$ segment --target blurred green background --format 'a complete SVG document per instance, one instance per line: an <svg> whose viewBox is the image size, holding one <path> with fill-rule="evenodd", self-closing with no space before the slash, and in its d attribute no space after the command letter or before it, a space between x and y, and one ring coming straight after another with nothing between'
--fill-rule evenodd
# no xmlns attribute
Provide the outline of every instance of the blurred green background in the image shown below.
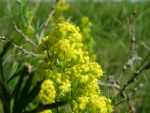
<svg viewBox="0 0 150 113"><path fill-rule="evenodd" d="M134 24L135 29L136 44L137 48L137 54L143 59L139 60L135 60L134 64L130 68L125 71L121 80L121 87L126 83L136 70L144 59L147 58L142 65L143 66L150 61L150 57L146 58L146 56L150 53L150 14L150 2L143 2L142 0L139 2L127 2L126 0L119 2L113 2L109 0L102 2L94 2L91 0L88 3L83 0L76 0L73 2L66 2L70 5L70 9L62 13L66 18L71 17L70 21L77 25L79 24L79 20L84 16L87 16L92 23L91 35L94 39L95 43L94 50L97 56L97 60L101 66L105 73L105 76L100 80L106 83L108 83L107 77L112 74L117 82L119 75L122 71L122 67L125 65L129 58L131 53L130 47L131 45L131 38L130 32L133 26ZM6 1L8 2L0 2L0 35L3 35L12 40L17 44L23 46L27 51L32 51L37 54L37 48L32 48L31 44L26 44L23 37L17 33L13 25L13 20L19 28L36 42L35 35L27 31L27 27L25 27L25 23L21 14L21 6L16 2ZM131 99L134 107L137 113L150 113L149 109L150 107L150 91L150 71L146 70L135 79L138 81L133 83L127 87L126 93L130 95L134 88L138 87L141 83L144 86L142 87L132 93ZM47 18L55 2L40 2L40 0L37 0L37 2L27 2L28 10L31 11L36 10L34 16L32 24L34 28L41 28L37 26L42 24ZM8 73L11 66L13 60L17 60L21 63L26 62L31 64L35 69L38 62L34 58L28 55L18 54L18 50L14 51L13 47L8 53L5 59L7 63L6 68ZM121 104L114 108L114 113L129 113L130 111L126 102ZM106 96L109 90L114 97L118 92L117 90L103 86L101 86L102 94ZM5 42L0 39L0 53ZM135 21L135 25L133 22L133 12L136 12ZM123 98L119 97L116 100L116 102L121 100ZM53 28L48 26L47 31ZM41 29L36 29L37 32ZM15 54L10 54L13 52Z"/></svg>

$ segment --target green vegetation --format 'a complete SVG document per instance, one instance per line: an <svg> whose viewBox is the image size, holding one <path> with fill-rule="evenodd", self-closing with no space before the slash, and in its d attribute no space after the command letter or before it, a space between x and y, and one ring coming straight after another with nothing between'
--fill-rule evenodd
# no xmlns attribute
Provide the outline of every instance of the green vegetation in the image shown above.
<svg viewBox="0 0 150 113"><path fill-rule="evenodd" d="M150 91L150 75L149 65L147 65L150 61L150 33L149 29L150 21L149 17L150 9L150 2L138 2L134 3L128 2L113 2L109 1L103 2L91 2L93 1L85 2L81 0L77 0L74 2L67 2L70 6L68 10L65 9L61 12L56 12L48 25L46 29L45 35L49 34L50 30L55 27L55 24L60 20L68 19L77 26L81 26L81 18L86 16L92 24L90 34L93 38L95 42L93 51L96 55L97 61L101 66L102 70L105 72L103 77L100 80L100 89L103 95L111 99L114 106L114 113L130 113L131 111L130 107L138 113L149 113L150 101L149 102ZM24 37L15 29L15 25L37 45L39 44L38 36L42 29L45 21L46 21L54 3L50 2L27 2L23 0L22 4L15 2L0 2L0 37L4 36L13 42L17 45L22 46L26 50L38 54L38 49L32 43L26 42ZM3 57L3 64L1 61L5 75L13 75L15 72L10 73L12 68L13 62L17 60L19 66L22 67L26 64L32 65L32 69L35 70L35 75L39 72L38 67L39 69L39 62L44 56L37 57L33 57L30 55L24 54L19 50L11 45L8 50ZM130 97L131 106L125 102L124 95L121 98L120 91L115 88L108 87L110 83L111 86L123 88L125 83L127 83L132 76L136 76L136 71L143 69L144 71L137 75L135 82L131 81L131 83L127 86L125 91L126 95ZM2 53L6 42L1 39L0 42L0 53ZM129 65L124 72L123 68L127 63L128 61ZM119 81L119 86L117 83L118 79L122 73L122 77ZM129 59L134 56L135 59L132 65L132 60ZM63 18L57 19L58 15L64 16ZM136 42L132 41L135 35ZM37 82L33 80L35 83ZM105 85L102 83L106 83ZM1 94L1 88L0 91Z"/></svg>

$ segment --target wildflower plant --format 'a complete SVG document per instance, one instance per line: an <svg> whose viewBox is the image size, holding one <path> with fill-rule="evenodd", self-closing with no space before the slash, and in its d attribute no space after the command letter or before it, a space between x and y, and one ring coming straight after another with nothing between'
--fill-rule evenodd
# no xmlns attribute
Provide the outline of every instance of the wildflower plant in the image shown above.
<svg viewBox="0 0 150 113"><path fill-rule="evenodd" d="M113 110L111 103L111 100L101 95L99 84L98 86L98 80L103 76L103 72L100 65L96 62L94 62L95 58L94 57L93 48L94 42L90 34L91 30L91 23L88 18L89 17L84 17L81 19L79 27L78 27L71 23L64 21L63 11L68 10L69 6L64 0L60 0L52 12L55 10L55 14L51 16L47 19L50 23L51 26L56 27L44 36L41 41L39 41L44 34L46 28L43 28L39 35L37 30L32 26L35 12L28 11L27 2L25 1L18 1L18 2L22 8L21 13L23 17L25 24L24 24L26 28L30 28L30 30L24 30L27 31L31 31L31 33L26 31L27 37L23 31L19 29L15 23L14 24L15 29L29 42L36 48L37 46L36 42L41 42L38 46L39 54L44 54L45 56L39 68L40 72L37 77L34 77L34 71L30 73L24 72L29 69L25 66L19 70L15 61L15 70L13 69L13 73L9 79L7 85L11 85L7 88L9 89L8 93L12 98L5 97L3 98L6 89L2 87L6 85L6 84L0 81L0 84L3 89L1 98L3 102L8 101L7 105L4 104L4 112L11 113L17 113L15 112L24 113L49 113L61 111L62 112L83 113L87 112L92 113L111 113ZM16 45L9 40L4 37L0 38L27 54L31 52L26 51L21 47ZM37 41L33 42L30 36L36 34ZM60 109L63 104L65 109L64 112ZM39 57L38 54L31 54L31 55ZM48 22L46 21L44 25L47 26ZM9 111L5 108L8 107ZM32 79L34 82L33 84ZM17 84L14 83L17 82Z"/></svg>
<svg viewBox="0 0 150 113"><path fill-rule="evenodd" d="M91 62L88 51L86 51L82 49L84 45L83 45L82 41L83 41L82 35L80 33L79 27L76 26L71 23L64 21L65 22L58 23L54 29L49 33L49 35L42 38L42 42L39 46L39 52L45 54L45 58L41 64L41 75L40 73L39 79L40 79L44 78L45 80L41 86L41 90L38 97L47 104L48 103L52 103L56 102L60 100L67 100L72 110L72 112L77 113L83 113L87 112L96 113L96 112L103 113L110 113L113 111L111 103L111 100L101 95L100 90L100 89L97 83L99 79L103 76L103 72L99 64L95 62ZM47 92L51 92L52 93L47 93Z"/></svg>
<svg viewBox="0 0 150 113"><path fill-rule="evenodd" d="M133 13L131 22L127 15L129 14L123 4L123 13L121 13L119 9L114 15L109 16L105 13L101 13L107 4L105 3L104 8L100 6L101 8L100 13L96 13L99 5L98 3L93 3L97 5L90 5L90 12L89 9L89 2L80 1L78 9L75 7L77 15L72 13L74 13L72 9L70 11L73 16L65 13L70 7L66 0L58 0L54 3L49 1L50 5L54 4L52 10L48 4L40 0L30 4L35 7L28 7L30 2L26 0L15 0L18 4L20 8L13 2L2 2L1 9L6 9L1 11L1 15L0 22L1 20L0 41L0 113L110 113L114 110L113 106L115 107L126 101L127 106L120 106L113 112L146 112L149 108L149 102L147 98L140 100L141 94L145 97L149 96L148 91L149 78L145 73L149 74L146 70L150 69L150 64L149 60L150 52L145 52L140 47L139 40L145 49L149 50L146 38L144 43L144 37L142 37L142 43L136 36L137 31L135 22L142 19L136 18L136 9ZM102 80L103 72L100 65L96 62L94 62L96 59L94 52L94 45L98 48L103 44L103 47L109 46L107 51L104 47L100 53L98 49L97 53L102 55L104 59L100 63L104 64L105 74L111 75L106 79L109 81ZM98 24L93 24L95 28L91 31L92 24L88 17L78 18L83 14L92 15L93 21ZM129 59L125 59L126 54L126 50L128 51L127 34L131 38ZM71 23L71 16L77 23L78 27ZM108 93L108 97L106 98L104 93L108 91L108 87L112 88ZM122 45L126 48L125 51L121 51L120 40ZM114 7L119 4L111 5L109 3L108 7L111 6L111 9L116 9ZM128 32L126 33L121 31L122 25ZM107 43L109 39L115 40L115 43ZM140 89L146 83L142 93L137 91L142 89ZM113 13L115 10L110 10L107 8L106 12ZM41 6L44 3L43 7L48 6L45 12ZM143 101L144 105L140 107L139 101ZM97 43L96 45L92 36L92 32L95 38ZM134 87L129 87L130 83L134 85ZM117 21L120 26L115 26ZM119 49L119 54L114 54ZM138 53L141 51L142 53L139 57ZM140 76L144 71L143 75L144 79ZM103 87L107 89L104 92ZM45 13L50 10L49 14ZM125 18L127 22L124 21L123 18ZM101 24L104 20L105 24ZM121 33L126 34L120 36ZM101 37L100 40L96 36ZM123 36L126 40L122 40ZM110 92L114 92L113 96ZM111 16L114 18L110 20ZM109 64L107 60L110 60ZM122 63L125 62L122 67ZM120 71L120 65L122 69ZM93 11L94 13L94 19L93 16ZM74 3L72 4L74 8Z"/></svg>

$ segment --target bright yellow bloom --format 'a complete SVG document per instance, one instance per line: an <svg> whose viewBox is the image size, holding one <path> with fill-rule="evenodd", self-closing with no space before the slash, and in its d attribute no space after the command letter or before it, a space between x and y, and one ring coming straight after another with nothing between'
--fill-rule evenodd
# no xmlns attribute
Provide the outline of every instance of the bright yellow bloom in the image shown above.
<svg viewBox="0 0 150 113"><path fill-rule="evenodd" d="M89 57L89 53L83 49L83 42L82 44L83 39L78 27L68 22L61 22L50 32L48 36L47 36L42 39L42 43L39 46L39 51L43 52L45 54L45 58L42 63L41 66L41 77L43 74L43 78L46 78L41 87L41 90L39 94L39 98L46 101L46 103L51 103L55 101L64 100L68 100L72 101L70 103L72 107L72 112L75 113L81 112L98 113L111 113L112 111L111 101L103 96L101 96L100 89L97 83L99 78L100 79L102 75L103 77L103 72L100 65L99 64L95 62L91 62Z"/></svg>
<svg viewBox="0 0 150 113"><path fill-rule="evenodd" d="M39 98L40 99L46 102L47 103L51 103L55 102L55 99L54 101L56 93L55 88L52 81L50 80L45 80L41 86L41 89L38 96Z"/></svg>

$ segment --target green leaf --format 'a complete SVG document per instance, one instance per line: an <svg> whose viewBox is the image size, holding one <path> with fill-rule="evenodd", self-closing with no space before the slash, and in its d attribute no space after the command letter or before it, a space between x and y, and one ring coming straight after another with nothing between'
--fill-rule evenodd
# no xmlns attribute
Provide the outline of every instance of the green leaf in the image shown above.
<svg viewBox="0 0 150 113"><path fill-rule="evenodd" d="M22 112L23 113L35 113L40 112L44 110L56 108L63 105L67 104L67 102L57 102L55 103L43 105L41 102L35 109L32 109L34 110Z"/></svg>
<svg viewBox="0 0 150 113"><path fill-rule="evenodd" d="M9 78L7 82L9 83L10 82L17 76L21 74L23 67L21 67L21 68L16 71L18 72L16 72Z"/></svg>
<svg viewBox="0 0 150 113"><path fill-rule="evenodd" d="M21 73L20 77L16 86L14 90L15 95L14 100L14 109L13 107L14 112L12 113L16 113L20 111L21 109L19 107L20 103L18 103L18 99L20 94L22 83L23 85L23 80L26 74L26 67L24 66Z"/></svg>
<svg viewBox="0 0 150 113"><path fill-rule="evenodd" d="M4 82L5 80L4 79L3 66L3 57L6 53L7 52L9 47L11 43L12 42L7 42L9 43L5 43L7 44L5 45L3 50L0 54L0 72L1 78Z"/></svg>
<svg viewBox="0 0 150 113"><path fill-rule="evenodd" d="M126 99L125 98L123 99L117 103L115 104L112 105L115 106L116 106L124 102L126 102Z"/></svg>
<svg viewBox="0 0 150 113"><path fill-rule="evenodd" d="M11 43L12 42L7 42L9 43L5 43L7 44L5 45L3 50L0 55L0 58L4 58L3 57L6 53L7 52L9 47L10 47Z"/></svg>
<svg viewBox="0 0 150 113"><path fill-rule="evenodd" d="M38 95L41 88L41 83L42 85L43 79L41 82L40 80L37 84L30 92L26 97L24 101L23 99L21 104L20 102L18 106L21 110L21 111L26 108L29 103L35 98L36 98L37 94Z"/></svg>
<svg viewBox="0 0 150 113"><path fill-rule="evenodd" d="M18 66L18 62L16 61L14 61L11 72L10 73L9 78L13 77L11 76L14 75L16 73Z"/></svg>
<svg viewBox="0 0 150 113"><path fill-rule="evenodd" d="M2 99L4 113L10 113L10 108L11 96L9 91L4 83L0 80L0 87L1 91L0 95L1 101Z"/></svg>
<svg viewBox="0 0 150 113"><path fill-rule="evenodd" d="M32 72L29 76L28 74L28 78L21 92L20 96L18 100L19 103L23 103L24 101L25 100L26 100L29 93L29 91L32 85L32 80L34 76L34 72Z"/></svg>
<svg viewBox="0 0 150 113"><path fill-rule="evenodd" d="M108 98L112 100L113 96L112 95L109 90L108 93Z"/></svg>

